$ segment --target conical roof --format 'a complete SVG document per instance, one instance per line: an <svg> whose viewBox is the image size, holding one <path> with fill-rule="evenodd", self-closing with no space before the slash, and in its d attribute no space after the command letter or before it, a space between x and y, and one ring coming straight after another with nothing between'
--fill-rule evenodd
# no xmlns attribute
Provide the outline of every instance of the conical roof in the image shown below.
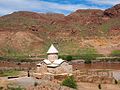
<svg viewBox="0 0 120 90"><path fill-rule="evenodd" d="M49 49L47 53L47 54L58 53L58 51L54 46L53 44L52 44Z"/></svg>

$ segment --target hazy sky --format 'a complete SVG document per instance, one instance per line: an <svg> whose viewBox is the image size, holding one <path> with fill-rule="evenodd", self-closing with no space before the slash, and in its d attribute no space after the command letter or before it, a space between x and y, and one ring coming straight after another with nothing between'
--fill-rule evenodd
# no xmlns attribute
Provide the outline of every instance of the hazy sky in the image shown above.
<svg viewBox="0 0 120 90"><path fill-rule="evenodd" d="M109 8L116 4L119 4L120 2L120 0L0 0L0 15L10 14L11 13L17 11L27 11L42 12L44 13L49 12L58 13L62 13L66 15L78 9L103 9L103 10L107 8Z"/></svg>

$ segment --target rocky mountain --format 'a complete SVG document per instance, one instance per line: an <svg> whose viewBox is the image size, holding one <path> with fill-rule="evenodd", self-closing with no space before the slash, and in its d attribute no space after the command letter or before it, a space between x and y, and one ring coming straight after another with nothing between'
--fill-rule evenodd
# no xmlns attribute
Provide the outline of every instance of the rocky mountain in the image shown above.
<svg viewBox="0 0 120 90"><path fill-rule="evenodd" d="M53 43L58 47L60 54L77 54L81 53L83 49L95 49L98 53L107 54L111 53L112 50L120 49L120 4L117 5L104 11L103 10L91 9L84 10L80 9L74 12L67 16L62 15L64 14L50 13L45 13L47 14L24 11L15 12L11 14L3 16L0 17L0 54L3 55L24 55L28 54L35 55L45 54L46 51L52 42Z"/></svg>
<svg viewBox="0 0 120 90"><path fill-rule="evenodd" d="M111 17L120 17L120 4L115 5L117 6L113 6L113 7L108 9L104 11L104 15Z"/></svg>

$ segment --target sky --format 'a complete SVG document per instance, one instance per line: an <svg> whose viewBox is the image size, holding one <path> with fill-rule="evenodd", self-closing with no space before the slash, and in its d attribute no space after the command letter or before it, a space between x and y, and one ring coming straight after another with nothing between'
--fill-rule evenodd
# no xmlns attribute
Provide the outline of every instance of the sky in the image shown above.
<svg viewBox="0 0 120 90"><path fill-rule="evenodd" d="M100 9L104 10L113 6L120 3L120 0L0 0L0 16L7 15L5 14L10 14L17 11L31 11L41 13L59 13L67 15L79 9Z"/></svg>

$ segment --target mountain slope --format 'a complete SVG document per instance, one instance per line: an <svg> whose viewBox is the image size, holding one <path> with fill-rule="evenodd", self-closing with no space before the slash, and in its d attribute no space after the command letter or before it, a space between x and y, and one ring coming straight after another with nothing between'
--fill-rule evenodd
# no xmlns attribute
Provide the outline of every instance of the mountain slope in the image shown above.
<svg viewBox="0 0 120 90"><path fill-rule="evenodd" d="M32 12L24 11L15 12L11 14L0 17L0 54L3 55L10 55L35 54L33 55L45 54L46 51L52 42L53 43L59 47L60 54L80 54L83 48L84 49L88 48L90 49L94 49L98 51L98 53L107 54L109 54L112 50L119 49L120 49L120 16L119 18L120 12L120 4L117 5L104 11L100 10L92 9L82 10L80 9L74 12L67 16L65 16L62 14L57 14L49 13L45 14Z"/></svg>

